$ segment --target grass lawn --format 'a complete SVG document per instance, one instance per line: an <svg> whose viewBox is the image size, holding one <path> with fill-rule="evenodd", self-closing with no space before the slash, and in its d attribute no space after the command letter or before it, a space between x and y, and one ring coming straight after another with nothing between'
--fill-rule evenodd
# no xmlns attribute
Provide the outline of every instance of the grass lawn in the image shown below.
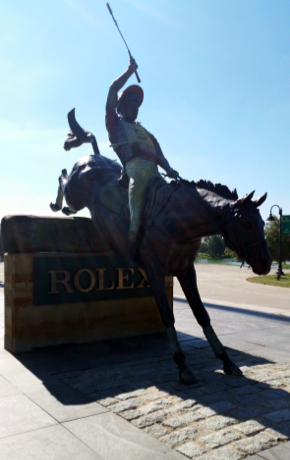
<svg viewBox="0 0 290 460"><path fill-rule="evenodd" d="M276 275L271 275L257 277L249 278L246 280L253 283L282 287L290 288L290 274L286 274L286 275L281 277L280 280L276 280Z"/></svg>

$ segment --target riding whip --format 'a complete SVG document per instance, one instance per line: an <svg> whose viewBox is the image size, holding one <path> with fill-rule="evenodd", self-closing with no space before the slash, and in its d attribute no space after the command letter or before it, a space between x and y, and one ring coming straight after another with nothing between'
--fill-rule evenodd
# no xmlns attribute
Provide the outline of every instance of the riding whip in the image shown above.
<svg viewBox="0 0 290 460"><path fill-rule="evenodd" d="M113 13L109 4L108 2L106 5L118 30L124 42L129 54L129 57L133 59L133 58L130 51L128 46L120 30L116 20L115 19ZM135 71L135 73L138 83L142 82L141 81L137 71Z"/></svg>

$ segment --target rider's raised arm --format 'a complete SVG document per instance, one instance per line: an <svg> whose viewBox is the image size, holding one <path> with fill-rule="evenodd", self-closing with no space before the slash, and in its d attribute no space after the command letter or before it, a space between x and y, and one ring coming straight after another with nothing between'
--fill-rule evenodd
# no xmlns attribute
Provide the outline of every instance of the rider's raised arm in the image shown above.
<svg viewBox="0 0 290 460"><path fill-rule="evenodd" d="M106 112L113 111L115 111L118 101L118 91L125 85L127 81L133 73L137 70L138 66L133 58L129 58L129 66L126 71L111 84L108 95L107 99L106 108Z"/></svg>

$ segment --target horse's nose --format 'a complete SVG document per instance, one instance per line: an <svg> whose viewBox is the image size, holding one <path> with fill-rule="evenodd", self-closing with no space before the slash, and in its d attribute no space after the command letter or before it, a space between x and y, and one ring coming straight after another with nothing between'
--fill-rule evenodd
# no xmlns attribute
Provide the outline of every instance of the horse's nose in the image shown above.
<svg viewBox="0 0 290 460"><path fill-rule="evenodd" d="M261 275L266 275L270 272L272 261L271 257L266 259L263 259L261 262L261 266L258 274Z"/></svg>

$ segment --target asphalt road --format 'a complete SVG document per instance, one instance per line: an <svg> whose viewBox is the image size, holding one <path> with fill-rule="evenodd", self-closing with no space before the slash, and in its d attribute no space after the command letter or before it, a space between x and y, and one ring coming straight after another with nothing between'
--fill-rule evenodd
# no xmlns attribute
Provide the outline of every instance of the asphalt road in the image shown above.
<svg viewBox="0 0 290 460"><path fill-rule="evenodd" d="M198 286L202 300L209 303L225 303L229 305L237 306L247 308L265 308L270 309L278 313L277 310L285 310L290 312L290 289L250 283L245 279L257 276L250 269L243 267L241 269L237 266L210 264L196 264ZM184 298L183 292L177 280L174 285L174 296ZM271 271L274 275L275 270Z"/></svg>

